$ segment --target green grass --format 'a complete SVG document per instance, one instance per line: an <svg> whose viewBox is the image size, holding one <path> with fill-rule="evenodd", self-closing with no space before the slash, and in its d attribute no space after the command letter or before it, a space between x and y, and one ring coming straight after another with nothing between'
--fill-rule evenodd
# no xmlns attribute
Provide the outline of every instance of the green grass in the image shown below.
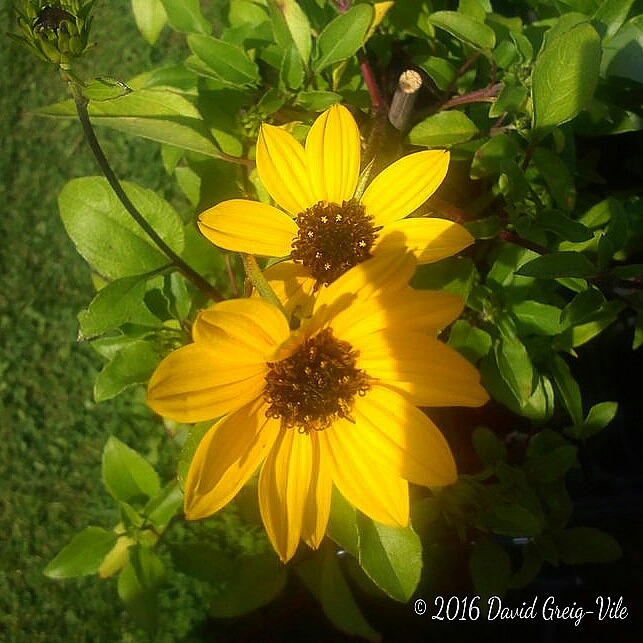
<svg viewBox="0 0 643 643"><path fill-rule="evenodd" d="M3 35L0 47L0 427L0 640L10 643L58 643L141 641L147 640L123 615L114 580L101 582L95 577L58 583L42 576L43 568L74 534L90 523L111 529L118 520L115 508L100 481L101 450L109 434L114 434L153 459L163 437L161 426L150 417L135 392L99 406L93 402L92 386L102 362L88 346L76 343L78 311L88 304L93 292L89 270L67 238L58 215L56 201L59 190L72 177L98 173L76 122L46 120L31 114L30 110L67 97L55 67L40 61ZM153 49L138 36L127 0L98 1L92 39L98 43L84 66L84 72L126 79L155 65L163 54L181 51L181 41L168 35ZM98 133L119 176L167 193L169 180L163 173L157 144L128 140L104 129ZM172 586L158 641L181 641L201 611L187 585ZM3 31L14 30L11 5L3 0L0 9Z"/></svg>

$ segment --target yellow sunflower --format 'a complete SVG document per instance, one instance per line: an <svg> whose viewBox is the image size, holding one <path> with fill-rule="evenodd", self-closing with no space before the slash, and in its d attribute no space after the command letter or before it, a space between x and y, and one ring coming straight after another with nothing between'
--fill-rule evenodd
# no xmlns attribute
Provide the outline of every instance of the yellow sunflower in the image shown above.
<svg viewBox="0 0 643 643"><path fill-rule="evenodd" d="M396 250L403 246L413 253L420 264L429 263L453 255L472 243L473 238L461 225L439 218L406 218L432 195L446 177L450 152L443 150L427 150L404 156L381 172L366 188L358 201L355 196L360 170L360 134L356 123L349 111L341 105L334 105L315 119L303 147L290 133L278 127L263 123L258 139L256 153L257 170L262 183L281 210L265 203L241 199L224 201L202 213L198 222L201 232L216 245L228 250L269 257L290 257L298 267L289 264L268 270L266 276L269 280L284 281L283 290L288 288L308 294L333 281L347 270L387 247Z"/></svg>
<svg viewBox="0 0 643 643"><path fill-rule="evenodd" d="M404 526L409 520L408 481L431 488L455 482L456 470L451 451L439 430L417 406L480 406L488 400L475 367L436 338L439 330L451 322L462 312L462 301L447 293L411 290L408 284L416 263L411 254L388 254L359 264L318 294L311 316L294 332L284 314L269 302L258 298L228 300L201 312L193 327L193 343L174 351L158 366L149 383L148 402L157 413L181 422L198 422L220 417L206 433L196 451L186 478L184 508L188 520L207 517L228 504L261 465L258 486L260 513L271 543L284 562L293 556L301 538L314 549L320 545L329 518L332 485L354 506L379 523Z"/></svg>

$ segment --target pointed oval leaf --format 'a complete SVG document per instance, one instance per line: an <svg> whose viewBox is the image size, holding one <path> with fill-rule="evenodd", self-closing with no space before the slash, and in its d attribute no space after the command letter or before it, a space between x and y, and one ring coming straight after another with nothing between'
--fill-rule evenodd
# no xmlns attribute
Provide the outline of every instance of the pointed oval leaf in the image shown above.
<svg viewBox="0 0 643 643"><path fill-rule="evenodd" d="M110 436L104 448L102 458L102 477L104 485L115 500L128 503L131 499L142 496L153 497L160 492L160 481L158 475L152 466L137 452L113 436Z"/></svg>
<svg viewBox="0 0 643 643"><path fill-rule="evenodd" d="M418 536L411 527L402 528L383 525L375 522L363 515L358 514L358 525L360 537L359 548L359 563L365 572L377 586L394 599L403 602L409 601L419 582L422 566L422 546Z"/></svg>
<svg viewBox="0 0 643 643"><path fill-rule="evenodd" d="M313 71L318 72L335 63L346 59L355 54L362 45L373 17L373 7L364 3L353 7L345 13L337 17L328 24L320 34L316 44L316 57L312 63Z"/></svg>
<svg viewBox="0 0 643 643"><path fill-rule="evenodd" d="M198 34L190 34L187 39L190 49L209 69L215 77L231 85L238 86L252 86L257 84L260 79L258 67L248 56L244 49L228 42L210 36Z"/></svg>
<svg viewBox="0 0 643 643"><path fill-rule="evenodd" d="M105 557L116 543L118 537L114 532L105 530L99 527L89 526L73 537L69 544L65 546L47 566L44 571L45 576L55 579L71 578L93 574L98 572L101 563Z"/></svg>
<svg viewBox="0 0 643 643"><path fill-rule="evenodd" d="M63 188L58 199L60 215L66 230L79 252L94 271L109 280L151 272L169 263L167 258L159 251L154 243L127 212L105 179L98 177L82 177L68 182ZM180 217L168 203L153 192L130 183L122 183L125 192L139 211L168 245L178 254L182 252L184 241L183 227Z"/></svg>
<svg viewBox="0 0 643 643"><path fill-rule="evenodd" d="M547 43L537 58L532 75L532 96L534 115L533 126L535 130L546 130L568 121L575 117L587 103L593 94L598 80L601 55L600 39L594 28L587 22L582 22Z"/></svg>
<svg viewBox="0 0 643 643"><path fill-rule="evenodd" d="M584 255L580 253L572 251L559 251L540 256L522 265L515 273L519 275L540 278L548 278L553 279L567 277L589 278L597 275L597 269L589 259Z"/></svg>
<svg viewBox="0 0 643 643"><path fill-rule="evenodd" d="M202 13L199 0L161 0L168 18L168 20L173 29L186 33L200 33L207 34L211 32L211 25L205 18Z"/></svg>
<svg viewBox="0 0 643 643"><path fill-rule="evenodd" d="M428 16L428 21L432 24L448 32L456 38L469 44L475 48L490 51L495 47L496 40L495 33L492 28L472 17L455 11L438 11Z"/></svg>
<svg viewBox="0 0 643 643"><path fill-rule="evenodd" d="M616 561L622 557L622 549L614 537L607 533L592 527L573 527L564 531L560 536L558 541L561 559L567 564L603 563Z"/></svg>
<svg viewBox="0 0 643 643"><path fill-rule="evenodd" d="M167 16L161 0L132 0L132 8L137 26L139 30L145 39L150 45L154 45L163 27L167 21Z"/></svg>
<svg viewBox="0 0 643 643"><path fill-rule="evenodd" d="M470 140L478 133L478 127L463 113L456 110L439 112L422 121L412 128L409 134L409 140L411 144L429 147L440 147L452 145Z"/></svg>

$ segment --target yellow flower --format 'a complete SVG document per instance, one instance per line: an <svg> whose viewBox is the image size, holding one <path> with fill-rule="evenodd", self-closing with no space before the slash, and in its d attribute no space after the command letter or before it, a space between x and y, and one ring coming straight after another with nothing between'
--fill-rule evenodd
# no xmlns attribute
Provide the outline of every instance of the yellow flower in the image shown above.
<svg viewBox="0 0 643 643"><path fill-rule="evenodd" d="M286 281L283 289L300 290L307 294L331 282L352 267L387 248L398 250L401 246L413 252L420 264L432 262L453 255L472 243L473 238L461 225L439 218L406 218L432 195L446 177L450 152L442 150L427 150L407 155L386 168L368 185L359 201L354 199L360 171L360 134L352 115L342 105L334 105L318 117L310 129L304 147L289 133L279 127L263 124L259 135L256 154L257 170L263 184L280 209L264 203L240 199L229 200L218 204L201 214L198 222L201 232L216 245L228 250L269 257L290 257L299 266L293 269L292 263L266 272L268 280Z"/></svg>
<svg viewBox="0 0 643 643"><path fill-rule="evenodd" d="M148 403L159 414L183 422L199 422L219 417L200 442L186 478L184 508L188 520L206 518L230 502L261 465L258 488L261 516L270 540L283 562L292 558L301 539L315 549L321 544L329 517L332 485L352 504L375 521L391 525L407 525L409 517L408 481L431 488L456 481L455 463L444 436L417 406L483 405L488 399L475 368L456 352L436 339L438 332L462 312L462 301L447 293L411 290L408 284L416 263L413 256L388 254L359 264L317 295L311 317L294 332L282 312L262 298L227 300L201 312L193 327L193 343L174 351L159 366L149 382Z"/></svg>

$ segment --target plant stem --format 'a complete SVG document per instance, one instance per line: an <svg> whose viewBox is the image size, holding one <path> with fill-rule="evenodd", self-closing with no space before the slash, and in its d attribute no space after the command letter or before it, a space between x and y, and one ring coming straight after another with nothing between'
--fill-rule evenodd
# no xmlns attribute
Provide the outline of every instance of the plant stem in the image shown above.
<svg viewBox="0 0 643 643"><path fill-rule="evenodd" d="M87 142L102 172L112 189L127 211L175 267L198 289L215 302L221 301L225 298L201 275L184 262L184 260L169 247L133 204L125 192L104 154L92 127L87 110L88 101L83 94L79 84L74 80L63 70L63 75L67 79L69 88L75 103L77 113Z"/></svg>
<svg viewBox="0 0 643 643"><path fill-rule="evenodd" d="M288 317L285 312L283 306L277 297L260 269L254 256L246 253L240 253L246 275L258 292L260 296L274 305L283 313L285 317Z"/></svg>

